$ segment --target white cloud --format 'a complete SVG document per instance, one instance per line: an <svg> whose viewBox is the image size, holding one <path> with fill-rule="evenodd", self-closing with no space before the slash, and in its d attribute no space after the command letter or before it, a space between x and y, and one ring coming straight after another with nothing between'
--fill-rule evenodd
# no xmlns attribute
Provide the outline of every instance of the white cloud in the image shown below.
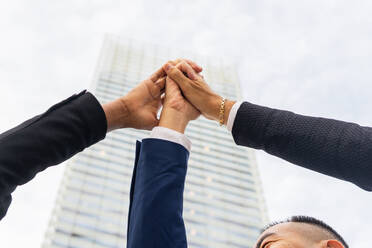
<svg viewBox="0 0 372 248"><path fill-rule="evenodd" d="M115 33L147 42L169 46L238 61L240 77L245 98L256 103L296 111L304 114L326 116L372 125L372 119L370 110L372 90L370 82L372 27L371 17L372 3L368 1L351 2L347 1L273 1L213 1L209 0L193 1L98 1L26 1L17 0L5 3L0 10L0 28L2 32L0 43L0 105L0 131L4 131L22 121L41 112L54 103L90 85L104 33ZM372 206L372 199L369 194L350 184L310 172L259 152L258 159L271 218L280 219L293 214L307 214L322 218L334 226L354 247L367 247L369 224L372 220L368 206ZM43 237L55 196L63 165L44 172L32 182L19 188L14 195L14 201L6 218L0 224L0 247L39 247Z"/></svg>

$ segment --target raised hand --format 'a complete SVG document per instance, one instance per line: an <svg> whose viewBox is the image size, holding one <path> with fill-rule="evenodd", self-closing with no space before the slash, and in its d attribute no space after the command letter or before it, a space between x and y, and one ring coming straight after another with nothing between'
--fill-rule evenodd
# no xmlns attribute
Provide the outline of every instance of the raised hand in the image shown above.
<svg viewBox="0 0 372 248"><path fill-rule="evenodd" d="M219 113L222 97L213 91L207 84L202 76L198 75L198 71L195 71L186 61L182 61L175 66L173 63L168 63L163 66L164 70L168 76L176 82L181 89L184 95L190 103L194 106L200 111L202 115L209 119L219 121ZM234 103L235 102L227 100L225 104L225 109L224 124L228 123L227 122L229 113Z"/></svg>
<svg viewBox="0 0 372 248"><path fill-rule="evenodd" d="M159 126L166 127L172 129L181 133L184 133L186 127L189 121L197 119L200 115L200 112L183 97L179 87L170 77L166 77L166 84L165 95L162 113L161 114Z"/></svg>
<svg viewBox="0 0 372 248"><path fill-rule="evenodd" d="M136 87L130 91L127 95L107 104L103 105L103 108L105 112L109 131L119 128L132 128L150 130L159 124L159 120L157 118L157 114L161 105L161 96L164 91L165 85L165 71L161 67L150 77L142 82ZM198 72L202 71L202 68L191 61L187 60L188 65ZM183 60L179 59L174 61L170 61L166 64L176 65Z"/></svg>

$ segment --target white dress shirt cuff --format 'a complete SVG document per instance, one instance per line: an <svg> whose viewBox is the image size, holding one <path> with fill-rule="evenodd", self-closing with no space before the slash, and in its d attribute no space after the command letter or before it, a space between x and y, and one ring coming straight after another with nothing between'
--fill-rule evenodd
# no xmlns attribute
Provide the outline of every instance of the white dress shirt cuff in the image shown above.
<svg viewBox="0 0 372 248"><path fill-rule="evenodd" d="M165 140L180 144L180 145L184 146L190 153L191 147L191 141L183 134L174 130L167 128L158 126L158 127L153 128L152 132L151 130L150 138L153 138Z"/></svg>
<svg viewBox="0 0 372 248"><path fill-rule="evenodd" d="M241 102L236 102L231 109L229 115L227 125L227 130L231 132L233 127L237 112L243 102L239 101Z"/></svg>

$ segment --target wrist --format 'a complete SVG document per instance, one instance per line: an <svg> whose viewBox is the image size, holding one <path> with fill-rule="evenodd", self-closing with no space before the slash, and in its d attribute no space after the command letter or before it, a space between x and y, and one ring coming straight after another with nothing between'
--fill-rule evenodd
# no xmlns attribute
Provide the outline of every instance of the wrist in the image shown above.
<svg viewBox="0 0 372 248"><path fill-rule="evenodd" d="M222 97L218 95L215 95L211 97L208 103L208 113L205 114L205 118L206 116L207 118L215 121L219 121L219 114L220 106L222 101Z"/></svg>
<svg viewBox="0 0 372 248"><path fill-rule="evenodd" d="M182 113L172 108L170 108L164 107L162 111L160 119L159 126L168 128L181 133L184 133L187 126L190 120Z"/></svg>
<svg viewBox="0 0 372 248"><path fill-rule="evenodd" d="M120 128L122 128L126 127L127 120L129 115L129 111L126 104L125 99L121 98L105 104L102 106L106 116L107 124L107 132Z"/></svg>
<svg viewBox="0 0 372 248"><path fill-rule="evenodd" d="M210 112L208 116L209 118L218 122L220 122L220 109L222 102L223 98L222 97L217 95L218 96L213 97L210 102ZM226 99L225 102L224 115L223 120L223 124L226 125L228 120L229 115L232 107L235 103L237 101L233 101Z"/></svg>
<svg viewBox="0 0 372 248"><path fill-rule="evenodd" d="M225 104L224 119L224 123L223 123L226 127L229 118L230 112L233 106L236 102L237 101L231 101L226 99Z"/></svg>

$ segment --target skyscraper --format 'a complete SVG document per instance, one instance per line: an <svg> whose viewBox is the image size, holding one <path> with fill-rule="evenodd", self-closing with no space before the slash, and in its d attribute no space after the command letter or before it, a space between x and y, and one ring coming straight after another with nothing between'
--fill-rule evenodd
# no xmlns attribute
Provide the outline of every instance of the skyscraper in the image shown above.
<svg viewBox="0 0 372 248"><path fill-rule="evenodd" d="M202 248L209 247L218 248L251 247L267 217L253 150L236 146L230 133L223 127L219 127L217 123L201 118L190 124L185 133L193 143L189 161L184 198L184 216L190 248ZM44 243L42 248L125 248L130 184L134 161L135 141L147 137L149 132L130 129L124 129L109 133L105 140L87 149L70 160L63 177ZM99 60L93 85L91 90L102 104L126 94L129 90L151 74L165 62L171 58L184 57L178 51L154 45L140 43L130 39L123 39L113 36L106 36ZM185 57L192 58L204 67L203 75L214 90L230 99L241 99L241 92L236 69L232 66L217 63L213 60L188 53Z"/></svg>

